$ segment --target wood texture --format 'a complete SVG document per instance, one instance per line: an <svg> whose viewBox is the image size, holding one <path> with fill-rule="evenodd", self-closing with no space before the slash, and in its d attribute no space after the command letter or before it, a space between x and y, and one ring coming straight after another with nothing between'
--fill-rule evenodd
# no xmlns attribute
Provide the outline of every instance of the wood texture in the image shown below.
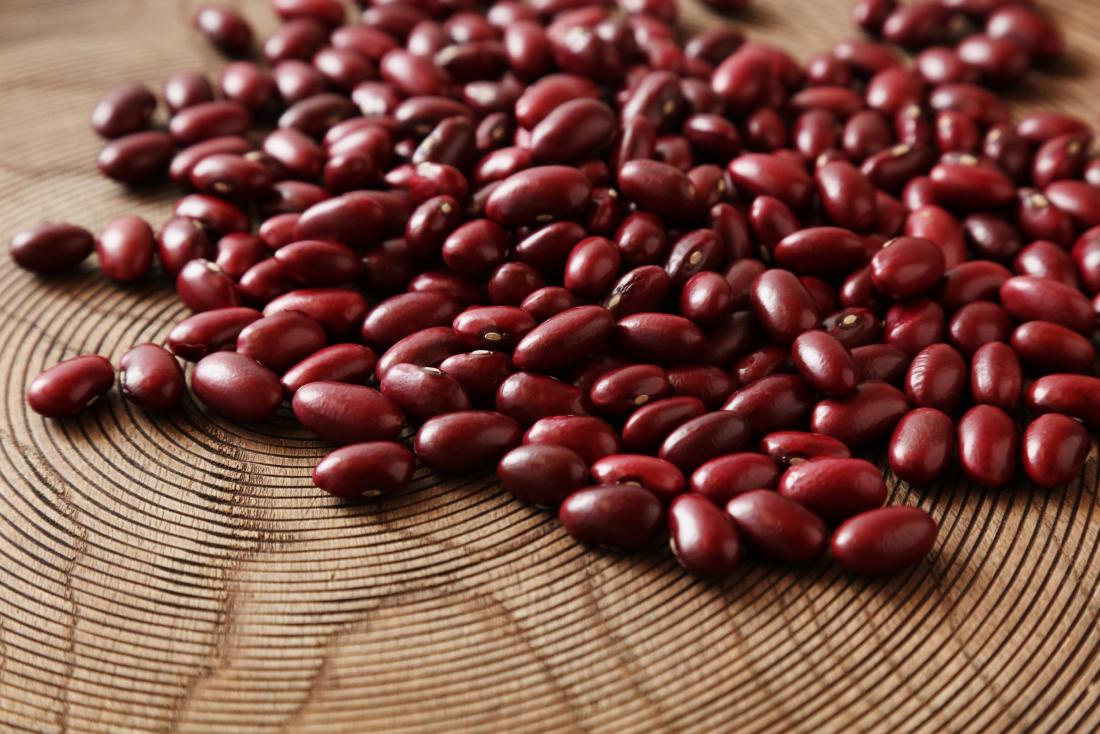
<svg viewBox="0 0 1100 734"><path fill-rule="evenodd" d="M1095 456L1080 481L1048 493L1019 488L993 492L970 488L956 477L928 488L895 487L892 499L926 507L943 526L939 543L929 561L898 577L873 582L847 576L828 563L794 570L748 562L722 585L686 577L664 550L626 557L584 549L570 541L547 514L514 502L485 476L444 484L422 472L411 490L390 501L347 506L321 496L309 483L309 468L325 449L282 415L268 425L243 428L210 416L190 401L179 413L151 418L111 395L77 420L50 423L27 411L23 388L41 368L79 352L98 352L117 359L132 342L162 339L183 310L163 284L115 288L89 268L71 277L44 281L15 270L5 258L0 270L0 585L0 729L6 732L1009 732L1080 732L1100 730L1100 638L1096 635L1100 543ZM131 195L97 175L93 163L98 144L86 123L93 101L108 85L134 79L156 84L172 69L216 69L219 61L188 28L195 0L4 0L0 5L0 233L46 219L72 220L94 229L128 211L163 222L173 193L168 188ZM1069 109L1095 119L1100 62L1100 10L1093 0L1044 2L1070 34L1070 60L1053 74L1036 74L1012 96L1029 105ZM771 39L804 55L850 34L847 0L759 0L741 24L755 37ZM261 31L273 27L263 0L240 2ZM690 5L684 11L694 28L720 22Z"/></svg>

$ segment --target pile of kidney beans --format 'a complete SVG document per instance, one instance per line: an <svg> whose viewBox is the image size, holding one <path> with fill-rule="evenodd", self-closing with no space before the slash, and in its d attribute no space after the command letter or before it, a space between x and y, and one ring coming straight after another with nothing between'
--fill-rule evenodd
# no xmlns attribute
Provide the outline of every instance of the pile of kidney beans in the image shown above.
<svg viewBox="0 0 1100 734"><path fill-rule="evenodd" d="M851 572L893 573L925 557L938 535L935 521L915 507L889 506L882 471L850 453L889 443L889 467L899 479L920 484L942 478L955 457L978 486L1004 487L1023 469L1035 485L1048 488L1077 478L1090 448L1089 428L1100 426L1100 379L1091 375L1100 294L1100 159L1091 159L1092 128L1077 118L1049 111L1015 121L996 90L1062 50L1059 31L1025 2L949 0L897 6L893 0L858 0L854 18L867 32L920 53L911 66L895 46L864 39L847 40L804 65L725 26L679 40L674 0L500 0L488 8L469 0L374 0L355 23L339 0L271 0L283 25L261 45L263 61L234 60L212 85L203 74L176 73L164 83L167 127L153 125L159 99L142 85L111 89L93 110L93 127L109 141L97 160L104 175L131 185L167 176L189 190L157 232L136 216L114 220L96 237L80 227L51 223L15 236L11 251L18 265L43 274L70 270L95 250L104 276L124 283L145 278L157 260L190 311L160 345L136 345L119 363L121 394L146 410L171 409L183 399L185 359L196 399L232 421L264 421L288 399L300 424L336 448L314 467L313 482L335 496L388 495L409 483L416 460L443 475L496 468L504 487L519 499L556 510L567 533L584 542L623 550L646 546L667 529L676 558L694 574L721 577L737 565L745 547L778 562L808 562L826 551ZM32 381L28 404L46 417L74 416L115 384L115 367L90 354L62 362ZM230 56L252 56L253 31L231 8L204 6L194 20L201 33ZM416 425L412 452L396 439Z"/></svg>

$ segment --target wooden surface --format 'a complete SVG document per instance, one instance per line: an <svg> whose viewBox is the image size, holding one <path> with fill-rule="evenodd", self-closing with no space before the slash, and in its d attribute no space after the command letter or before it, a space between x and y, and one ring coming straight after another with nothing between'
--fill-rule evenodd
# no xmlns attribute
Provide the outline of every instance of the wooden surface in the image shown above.
<svg viewBox="0 0 1100 734"><path fill-rule="evenodd" d="M282 415L268 425L246 428L209 416L191 402L179 413L151 419L113 395L75 421L47 422L26 410L23 388L41 368L80 352L99 352L116 359L133 342L162 339L183 310L167 287L151 283L120 290L88 268L76 276L45 281L17 271L5 259L0 268L0 385L0 726L3 732L858 732L1082 732L1100 729L1100 639L1097 635L1100 528L1095 457L1080 482L1048 493L1022 487L990 493L956 480L917 490L897 486L892 499L926 507L942 525L940 540L928 562L884 582L852 578L826 562L803 570L748 563L722 585L686 577L664 549L627 557L580 548L545 513L516 503L484 476L444 485L422 473L410 491L387 502L345 506L322 496L309 484L309 468L325 449ZM0 5L0 234L46 219L70 220L96 229L114 216L133 211L163 222L172 191L130 195L97 175L92 164L99 144L87 126L88 111L103 88L127 79L157 83L172 69L217 67L218 59L187 28L196 2L136 0L4 0ZM1070 33L1070 59L1056 75L1035 75L1016 98L1095 116L1100 104L1100 9L1093 0L1045 2ZM759 0L743 25L804 54L850 34L848 0ZM272 26L263 0L239 3L263 30ZM686 9L693 24L716 22L696 9Z"/></svg>

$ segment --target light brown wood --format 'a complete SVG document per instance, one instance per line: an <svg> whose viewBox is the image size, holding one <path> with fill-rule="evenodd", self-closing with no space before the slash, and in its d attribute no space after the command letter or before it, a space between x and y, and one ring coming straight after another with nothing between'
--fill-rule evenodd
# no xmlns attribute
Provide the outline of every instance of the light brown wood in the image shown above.
<svg viewBox="0 0 1100 734"><path fill-rule="evenodd" d="M913 732L1083 732L1100 730L1100 540L1095 457L1078 483L1046 493L1021 487L994 492L970 488L956 477L927 488L895 487L892 499L928 508L943 528L930 560L892 579L870 581L849 577L827 562L801 570L748 562L724 584L702 583L683 574L665 550L627 557L580 548L566 537L548 514L513 502L488 476L443 484L422 473L411 490L388 502L343 506L312 488L308 469L325 450L283 415L269 425L246 428L209 416L191 401L179 413L151 418L112 395L75 421L45 422L24 407L24 386L42 367L84 351L117 357L133 342L162 339L183 309L161 283L115 288L88 267L75 276L42 281L0 264L3 319L0 323L0 588L0 729L6 732ZM86 119L100 91L123 80L158 83L169 70L217 68L219 60L188 28L197 0L5 0L0 6L0 229L5 235L41 219L70 220L96 229L114 216L133 211L161 223L168 213L171 190L129 194L97 175L93 163L98 146ZM1014 96L1033 106L1064 108L1096 118L1100 59L1100 10L1093 0L1044 2L1069 33L1070 58L1055 74L1037 73ZM804 56L850 34L847 0L759 0L741 24L753 37L771 39ZM264 0L240 2L262 32L273 26ZM690 5L684 12L694 27L721 22Z"/></svg>

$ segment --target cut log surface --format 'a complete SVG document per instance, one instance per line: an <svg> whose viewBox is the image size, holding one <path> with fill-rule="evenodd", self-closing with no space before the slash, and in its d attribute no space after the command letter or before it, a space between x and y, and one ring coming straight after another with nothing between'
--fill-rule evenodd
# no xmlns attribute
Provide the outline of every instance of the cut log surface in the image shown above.
<svg viewBox="0 0 1100 734"><path fill-rule="evenodd" d="M1100 512L1095 454L1079 480L1056 490L974 488L956 473L929 487L892 486L891 500L925 507L941 525L940 541L926 562L884 581L852 577L827 560L803 569L746 561L729 580L709 584L686 575L664 548L626 556L583 548L567 537L550 514L512 500L489 475L446 481L421 470L409 490L388 501L342 504L313 488L308 473L326 448L298 427L287 409L263 425L240 426L210 415L190 398L180 411L151 417L112 393L76 419L50 422L28 411L23 394L30 379L46 366L79 353L99 353L116 361L132 343L162 340L185 309L160 279L122 288L101 278L91 260L73 275L41 280L2 259L0 272L0 611L0 730L7 732L317 732L509 732L777 732L1087 732L1100 730ZM158 85L174 69L216 70L222 61L190 27L199 0L3 0L0 4L0 233L4 238L39 221L71 221L96 231L114 217L135 212L158 226L168 215L175 189L130 192L100 176L93 165L100 144L87 123L94 102L107 87L132 80ZM1035 71L1007 96L1021 109L1064 109L1095 119L1100 101L1100 8L1094 0L1043 1L1068 34L1069 57L1053 71ZM754 9L733 20L752 37L776 42L803 57L852 34L849 0L754 0ZM261 36L275 26L266 0L229 1L248 15ZM688 3L682 13L687 28L712 27L727 21Z"/></svg>

